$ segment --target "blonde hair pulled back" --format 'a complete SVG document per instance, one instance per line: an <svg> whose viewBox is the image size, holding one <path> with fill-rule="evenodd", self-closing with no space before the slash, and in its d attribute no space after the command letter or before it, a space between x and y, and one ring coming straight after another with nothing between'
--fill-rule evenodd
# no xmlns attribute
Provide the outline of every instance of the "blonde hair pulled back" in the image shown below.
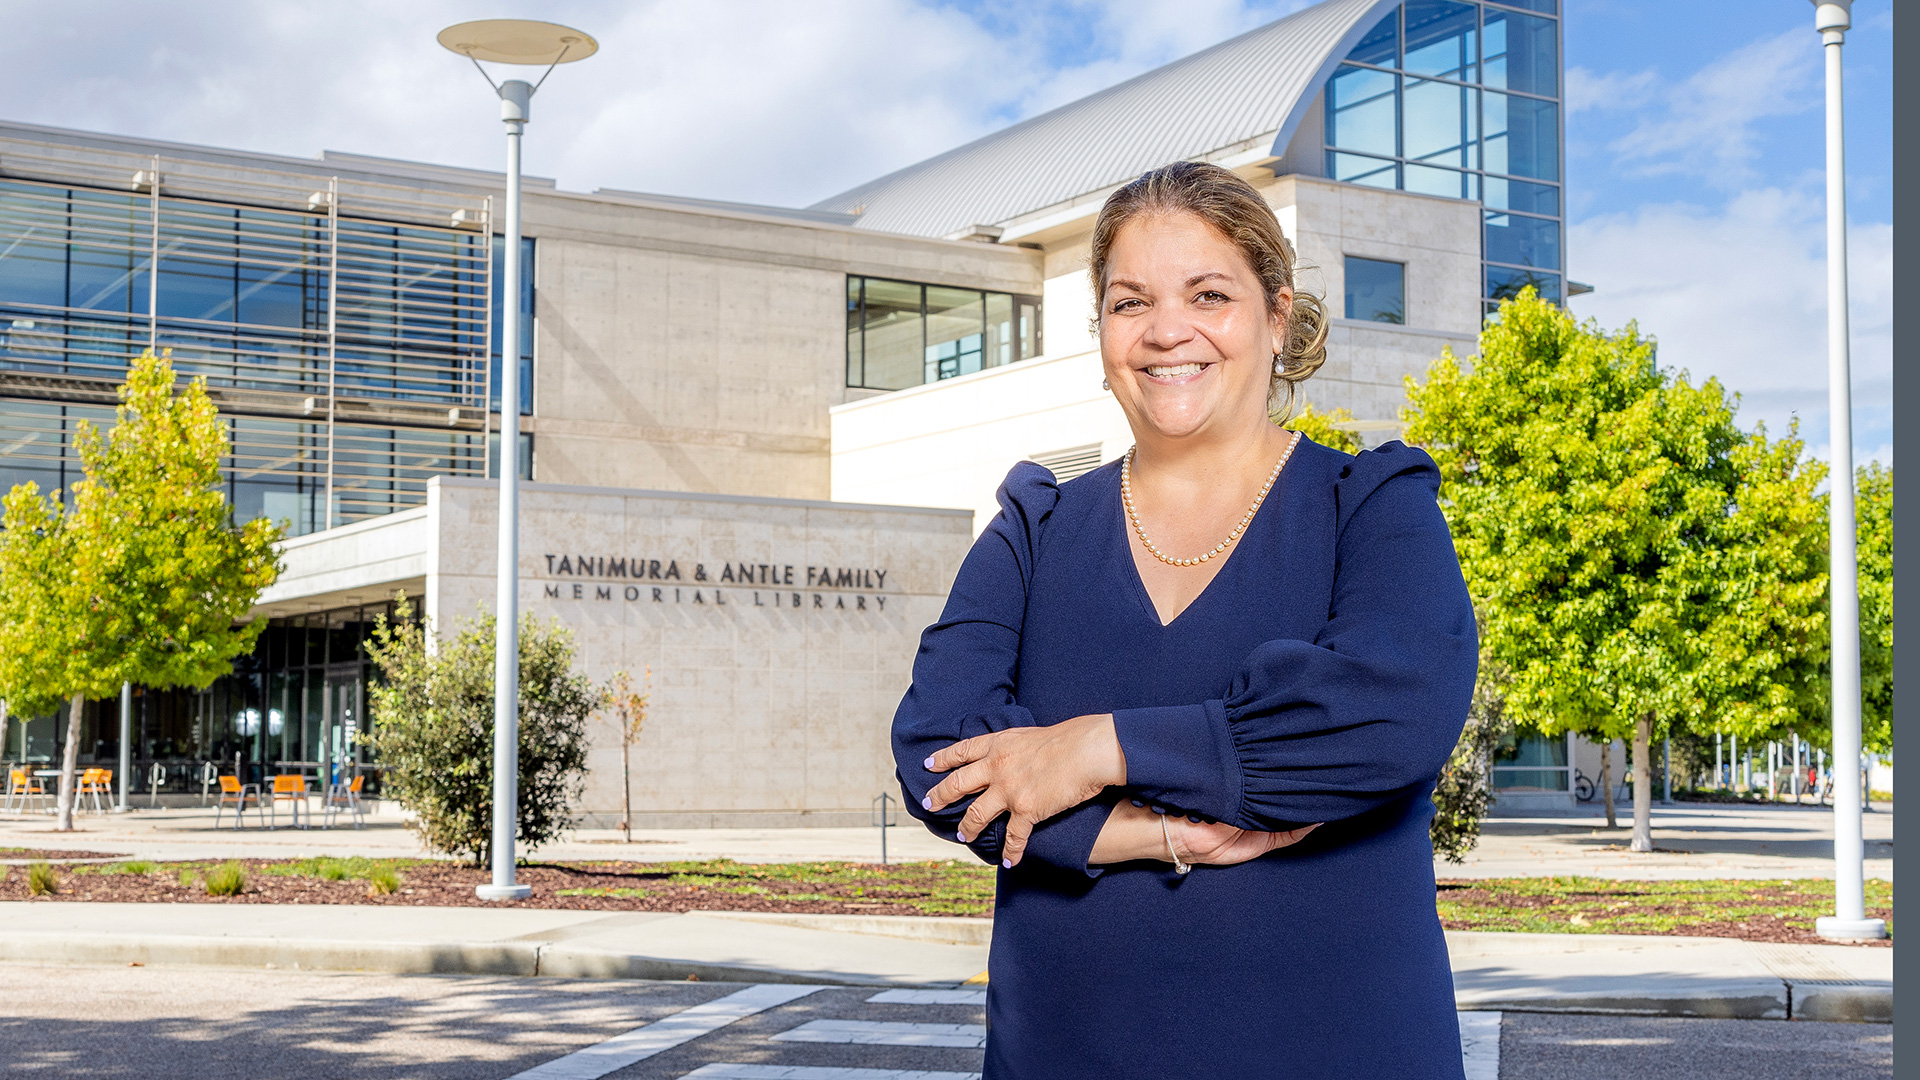
<svg viewBox="0 0 1920 1080"><path fill-rule="evenodd" d="M1275 354L1269 390L1269 407L1282 421L1291 412L1297 387L1325 363L1329 318L1322 299L1295 287L1295 253L1270 206L1241 176L1214 164L1181 161L1148 172L1111 194L1103 205L1093 230L1089 268L1096 304L1095 327L1103 311L1111 246L1123 226L1142 215L1184 213L1198 217L1239 249L1262 284L1267 312L1283 314L1286 326L1284 350ZM1293 301L1282 310L1281 290L1292 290ZM1283 401L1280 409L1271 409L1275 400Z"/></svg>

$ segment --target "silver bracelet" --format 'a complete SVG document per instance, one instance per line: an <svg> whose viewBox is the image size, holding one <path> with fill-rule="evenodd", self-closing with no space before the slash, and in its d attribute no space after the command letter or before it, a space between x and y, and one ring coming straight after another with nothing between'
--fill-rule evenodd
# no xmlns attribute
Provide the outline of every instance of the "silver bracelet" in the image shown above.
<svg viewBox="0 0 1920 1080"><path fill-rule="evenodd" d="M1168 850L1177 874L1184 875L1190 872L1193 868L1191 864L1182 861L1173 843L1168 822L1168 815L1162 814L1160 818Z"/></svg>

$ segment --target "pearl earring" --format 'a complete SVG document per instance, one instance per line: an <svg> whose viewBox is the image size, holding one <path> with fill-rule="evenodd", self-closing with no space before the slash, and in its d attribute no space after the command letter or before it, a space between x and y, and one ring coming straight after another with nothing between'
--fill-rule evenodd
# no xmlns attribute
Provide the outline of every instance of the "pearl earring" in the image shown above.
<svg viewBox="0 0 1920 1080"><path fill-rule="evenodd" d="M1101 385L1103 391L1111 391L1110 383L1107 378L1103 378Z"/></svg>
<svg viewBox="0 0 1920 1080"><path fill-rule="evenodd" d="M1274 374L1283 376L1285 373L1284 363L1278 355L1276 355L1274 365Z"/></svg>

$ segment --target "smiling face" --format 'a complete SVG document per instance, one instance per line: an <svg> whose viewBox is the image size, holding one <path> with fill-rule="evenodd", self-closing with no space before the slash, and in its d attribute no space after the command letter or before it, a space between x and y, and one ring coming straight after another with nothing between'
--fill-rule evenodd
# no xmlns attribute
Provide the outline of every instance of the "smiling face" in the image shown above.
<svg viewBox="0 0 1920 1080"><path fill-rule="evenodd" d="M1138 214L1119 229L1111 246L1099 321L1100 344L1106 376L1139 441L1244 433L1250 424L1265 424L1274 357L1285 345L1284 313L1293 296L1282 290L1271 313L1254 268L1236 245L1200 218L1184 212Z"/></svg>

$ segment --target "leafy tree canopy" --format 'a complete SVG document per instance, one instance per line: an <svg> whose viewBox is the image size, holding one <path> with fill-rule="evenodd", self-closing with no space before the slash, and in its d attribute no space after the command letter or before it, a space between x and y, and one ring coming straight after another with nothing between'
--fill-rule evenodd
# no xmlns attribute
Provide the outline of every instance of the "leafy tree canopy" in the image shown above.
<svg viewBox="0 0 1920 1080"><path fill-rule="evenodd" d="M1408 381L1407 436L1433 453L1444 476L1443 500L1479 618L1486 657L1510 676L1502 696L1514 720L1548 733L1573 728L1604 738L1625 736L1636 722L1676 723L1757 737L1796 727L1811 732L1824 715L1826 632L1824 514L1814 494L1825 467L1805 460L1796 433L1776 441L1734 425L1734 402L1712 379L1699 386L1655 364L1654 346L1632 326L1611 334L1527 292L1503 304L1470 368L1447 351L1422 386Z"/></svg>
<svg viewBox="0 0 1920 1080"><path fill-rule="evenodd" d="M115 694L123 680L150 686L204 686L231 669L231 659L250 650L263 624L243 622L258 596L278 576L277 527L263 519L232 527L220 468L229 440L200 378L177 393L170 358L146 353L132 362L110 436L81 419L74 439L85 477L72 487L70 501L57 490L43 497L31 481L6 495L0 537L0 693L19 714L41 715L75 693L95 699Z"/></svg>

